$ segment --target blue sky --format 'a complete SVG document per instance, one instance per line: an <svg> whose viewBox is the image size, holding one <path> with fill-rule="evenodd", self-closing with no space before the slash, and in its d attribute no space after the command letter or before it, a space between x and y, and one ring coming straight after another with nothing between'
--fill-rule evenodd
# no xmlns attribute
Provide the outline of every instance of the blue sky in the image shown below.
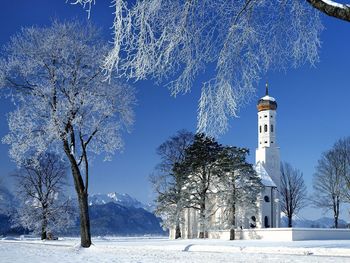
<svg viewBox="0 0 350 263"><path fill-rule="evenodd" d="M322 35L322 48L320 54L320 62L314 67L307 65L300 68L277 72L271 72L265 77L269 79L270 93L278 101L277 138L281 151L282 160L287 161L302 171L310 193L312 192L311 184L315 166L322 152L330 148L338 138L350 135L349 107L350 91L349 73L350 49L350 24L321 15L326 28ZM129 194L145 202L151 201L153 197L151 186L148 182L148 177L158 160L154 149L179 129L195 130L197 117L197 107L200 91L200 78L195 83L192 93L172 99L166 88L154 86L149 80L136 83L138 102L136 109L136 121L131 134L125 134L125 149L110 162L104 162L99 157L94 160L91 173L90 193L106 193L114 191ZM71 6L63 0L37 0L33 1L21 0L12 0L2 2L0 12L0 45L5 44L13 34L25 26L49 24L52 18L65 19L87 19L86 12L79 6ZM249 160L254 161L257 142L257 119L256 100L264 94L264 80L262 80L255 98L239 112L239 119L230 120L230 130L219 139L220 143L248 147L251 152ZM96 24L102 27L106 41L111 39L112 8L108 6L108 1L97 1L90 18ZM8 174L16 167L8 157L6 145L0 145L0 177L8 178ZM11 103L2 97L0 103L0 138L7 133L7 114L12 108ZM309 208L302 211L303 217L314 218L320 216L320 211ZM343 210L342 218L349 220L347 211Z"/></svg>

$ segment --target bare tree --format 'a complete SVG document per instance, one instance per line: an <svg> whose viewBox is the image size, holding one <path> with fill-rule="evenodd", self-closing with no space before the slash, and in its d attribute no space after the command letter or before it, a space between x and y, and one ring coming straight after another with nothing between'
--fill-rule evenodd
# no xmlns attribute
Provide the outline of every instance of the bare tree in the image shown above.
<svg viewBox="0 0 350 263"><path fill-rule="evenodd" d="M59 23L55 21L51 26L43 28L30 27L24 29L12 38L5 48L4 56L0 61L0 88L12 97L17 106L15 110L9 114L9 133L2 141L10 145L10 155L20 166L30 156L37 156L46 151L53 151L66 156L69 162L79 203L80 219L81 245L88 248L91 244L90 223L88 209L89 168L91 157L97 154L103 154L108 158L123 146L121 134L124 129L128 129L133 123L133 107L135 100L133 88L117 83L114 78L107 82L101 70L101 64L103 59L110 47L102 41L98 30L93 25L74 22Z"/></svg>
<svg viewBox="0 0 350 263"><path fill-rule="evenodd" d="M340 210L340 206L344 201L343 194L345 190L345 184L344 177L342 171L342 158L340 157L338 152L333 149L322 154L317 166L316 169L313 180L313 187L314 191L313 202L316 207L322 208L326 211L330 210L333 212L334 222L334 227L338 229L338 222Z"/></svg>
<svg viewBox="0 0 350 263"><path fill-rule="evenodd" d="M17 186L17 195L20 199L21 203L17 210L17 214L13 220L16 224L33 231L40 233L42 241L48 238L48 232L61 231L73 224L74 220L74 212L70 200L64 197L64 189L66 186L67 172L68 166L56 155L47 153L40 156L39 160L32 159L28 159L21 169L20 169L13 174L16 180Z"/></svg>
<svg viewBox="0 0 350 263"><path fill-rule="evenodd" d="M338 167L339 171L344 181L344 190L342 193L343 198L345 202L350 203L350 136L345 138L340 139L334 144L333 149L334 152L337 157L337 161L339 168Z"/></svg>
<svg viewBox="0 0 350 263"><path fill-rule="evenodd" d="M203 82L201 96L198 107L198 131L211 135L216 135L227 131L229 117L236 117L238 111L253 95L258 82L269 70L284 69L290 65L297 66L308 62L312 64L318 61L318 50L320 46L319 35L323 28L320 21L319 12L306 1L296 0L281 1L261 0L203 0L199 1L187 0L154 0L144 1L112 0L114 11L113 31L114 35L113 42L114 46L110 51L104 62L103 66L107 74L122 77L139 80L149 78L153 78L167 86L173 96L190 91L193 85L193 81L211 65L215 66L214 74L205 73L206 81ZM81 4L90 11L96 0L71 0L70 3Z"/></svg>
<svg viewBox="0 0 350 263"><path fill-rule="evenodd" d="M183 190L185 179L185 175L181 169L180 163L184 161L186 149L193 143L194 134L184 130L180 130L176 135L171 137L157 148L157 154L160 156L161 160L155 169L155 173L150 176L150 180L157 195L156 204L156 212L163 220L164 227L170 228L175 227L175 237L176 239L181 237L181 231L180 227L182 210L185 206L184 201L184 194Z"/></svg>
<svg viewBox="0 0 350 263"><path fill-rule="evenodd" d="M301 209L306 206L307 196L307 190L306 186L304 182L303 175L299 170L294 168L288 163L281 163L281 186L280 190L281 204L281 211L285 213L288 219L288 227L292 227L292 220L293 216Z"/></svg>

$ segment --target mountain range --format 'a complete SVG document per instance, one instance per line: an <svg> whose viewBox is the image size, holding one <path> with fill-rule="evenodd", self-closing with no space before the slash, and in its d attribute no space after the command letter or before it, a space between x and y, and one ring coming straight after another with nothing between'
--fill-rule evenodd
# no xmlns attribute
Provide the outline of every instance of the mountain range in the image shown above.
<svg viewBox="0 0 350 263"><path fill-rule="evenodd" d="M318 219L314 220L311 220L296 216L292 218L292 221L293 227L298 228L334 228L334 219L329 217L322 217ZM281 220L281 227L287 227L288 225L288 219L286 216L282 215ZM338 227L341 228L345 228L349 225L348 224L345 220L339 219L338 220Z"/></svg>
<svg viewBox="0 0 350 263"><path fill-rule="evenodd" d="M111 193L105 194L97 193L99 194L93 194L89 195L89 206L100 205L101 205L109 203L113 203L126 207L142 208L152 213L153 209L152 205L148 204L144 204L129 195L124 193L122 194L114 192Z"/></svg>
<svg viewBox="0 0 350 263"><path fill-rule="evenodd" d="M114 192L115 193L103 194L91 194L89 197L89 210L91 230L92 235L110 235L129 236L152 235L165 235L168 233L161 228L161 219L155 216L152 212L152 206L144 204L127 194L121 194ZM22 234L27 231L19 228L15 229L12 228L9 213L16 203L15 199L9 191L4 191L0 196L0 235L9 234ZM75 225L63 233L65 235L79 235L79 221L77 217Z"/></svg>

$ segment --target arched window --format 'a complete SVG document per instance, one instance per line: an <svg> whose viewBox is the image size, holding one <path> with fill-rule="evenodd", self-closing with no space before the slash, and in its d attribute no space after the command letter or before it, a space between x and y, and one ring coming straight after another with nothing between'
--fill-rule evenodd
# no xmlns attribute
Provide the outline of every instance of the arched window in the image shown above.
<svg viewBox="0 0 350 263"><path fill-rule="evenodd" d="M259 127L260 133L262 133L262 127L261 126Z"/></svg>
<svg viewBox="0 0 350 263"><path fill-rule="evenodd" d="M264 196L264 201L266 202L270 202L269 197L268 196Z"/></svg>
<svg viewBox="0 0 350 263"><path fill-rule="evenodd" d="M269 222L269 220L267 216L265 216L264 220L264 224L265 228L269 228L270 227L269 224L268 220Z"/></svg>
<svg viewBox="0 0 350 263"><path fill-rule="evenodd" d="M255 228L256 226L256 217L254 216L251 217L250 228Z"/></svg>
<svg viewBox="0 0 350 263"><path fill-rule="evenodd" d="M270 129L272 133L274 131L273 126L271 123L271 128Z"/></svg>
<svg viewBox="0 0 350 263"><path fill-rule="evenodd" d="M267 132L267 125L265 123L264 128L264 132Z"/></svg>

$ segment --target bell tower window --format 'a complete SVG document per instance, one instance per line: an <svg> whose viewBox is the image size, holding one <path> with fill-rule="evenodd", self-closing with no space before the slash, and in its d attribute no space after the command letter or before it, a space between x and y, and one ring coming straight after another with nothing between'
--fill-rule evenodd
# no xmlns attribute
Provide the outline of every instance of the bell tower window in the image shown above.
<svg viewBox="0 0 350 263"><path fill-rule="evenodd" d="M272 133L273 131L274 133L274 128L272 124L271 125L270 129Z"/></svg>
<svg viewBox="0 0 350 263"><path fill-rule="evenodd" d="M264 128L264 132L267 132L267 125L265 123Z"/></svg>

